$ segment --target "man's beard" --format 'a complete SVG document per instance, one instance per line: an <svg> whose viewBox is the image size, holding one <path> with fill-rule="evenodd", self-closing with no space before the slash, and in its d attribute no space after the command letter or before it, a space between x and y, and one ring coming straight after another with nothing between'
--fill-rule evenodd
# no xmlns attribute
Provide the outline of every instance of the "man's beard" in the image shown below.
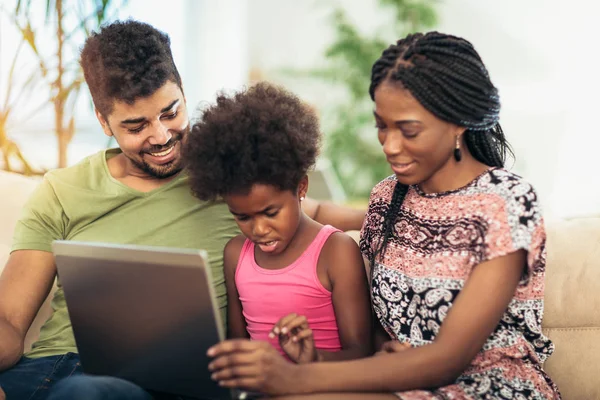
<svg viewBox="0 0 600 400"><path fill-rule="evenodd" d="M151 176L160 179L165 179L171 177L179 172L183 169L182 162L180 157L168 163L160 165L152 165L146 162L142 156L141 160L130 159L134 166Z"/></svg>
<svg viewBox="0 0 600 400"><path fill-rule="evenodd" d="M129 158L133 165L150 176L160 179L166 179L180 172L183 168L183 164L181 154L182 139L185 137L189 130L189 125L183 130L174 132L172 137L164 146L154 146L139 153L141 158L137 159ZM152 152L157 153L178 145L179 145L179 156L173 160L167 163L159 165L154 165L145 161L144 154Z"/></svg>

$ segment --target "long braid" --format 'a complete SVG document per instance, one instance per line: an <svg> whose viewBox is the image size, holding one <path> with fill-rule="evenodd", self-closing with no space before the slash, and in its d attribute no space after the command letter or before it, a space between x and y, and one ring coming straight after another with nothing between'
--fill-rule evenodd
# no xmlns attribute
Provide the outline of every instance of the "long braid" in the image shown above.
<svg viewBox="0 0 600 400"><path fill-rule="evenodd" d="M408 190L408 186L397 182L395 186L390 205L386 213L383 224L383 231L384 233L382 242L376 251L371 254L370 264L373 268L377 255L381 255L383 259L389 239L392 236L393 228L397 219L393 217L398 215L405 196Z"/></svg>
<svg viewBox="0 0 600 400"><path fill-rule="evenodd" d="M410 35L387 48L373 65L369 93L373 100L378 86L385 81L397 82L410 92L425 108L439 118L465 128L465 141L468 149L475 159L489 166L503 167L508 153L514 155L498 122L500 109L500 102L498 92L490 79L488 71L472 44L461 38L436 32L430 32L426 34L418 33ZM408 190L407 186L398 182L395 187L391 202L384 218L383 227L383 239L370 259L372 267L377 256L384 256L405 196Z"/></svg>

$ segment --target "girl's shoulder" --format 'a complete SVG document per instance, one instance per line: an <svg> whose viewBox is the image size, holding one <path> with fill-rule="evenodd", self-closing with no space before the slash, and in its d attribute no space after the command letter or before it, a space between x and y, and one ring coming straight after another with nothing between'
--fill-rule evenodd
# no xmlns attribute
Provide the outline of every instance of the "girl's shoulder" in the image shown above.
<svg viewBox="0 0 600 400"><path fill-rule="evenodd" d="M229 240L225 246L225 251L229 250L230 251L237 249L241 251L241 249L246 241L247 239L243 234L239 234Z"/></svg>
<svg viewBox="0 0 600 400"><path fill-rule="evenodd" d="M334 257L344 252L351 251L358 249L358 245L356 241L353 237L348 234L338 230L334 230L329 236L326 240L322 248L321 255L324 256L332 255Z"/></svg>
<svg viewBox="0 0 600 400"><path fill-rule="evenodd" d="M236 269L240 255L246 241L246 237L240 234L232 238L228 242L225 246L223 254L224 258L224 269Z"/></svg>

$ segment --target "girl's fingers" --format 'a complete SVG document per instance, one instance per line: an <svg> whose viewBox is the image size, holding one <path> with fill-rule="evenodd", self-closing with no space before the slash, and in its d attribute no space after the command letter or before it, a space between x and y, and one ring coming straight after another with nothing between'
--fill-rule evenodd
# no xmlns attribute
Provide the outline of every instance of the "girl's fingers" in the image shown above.
<svg viewBox="0 0 600 400"><path fill-rule="evenodd" d="M302 330L293 336L293 341L297 342L303 340L310 338L313 336L313 332L311 329L307 328L307 329Z"/></svg>
<svg viewBox="0 0 600 400"><path fill-rule="evenodd" d="M282 332L282 328L290 321L296 318L298 314L294 313L291 313L281 318L274 326L269 335L269 337L273 338L277 335L280 335Z"/></svg>
<svg viewBox="0 0 600 400"><path fill-rule="evenodd" d="M286 324L280 324L282 334L287 334L296 330L307 329L308 325L306 317L302 315L297 316L286 321Z"/></svg>

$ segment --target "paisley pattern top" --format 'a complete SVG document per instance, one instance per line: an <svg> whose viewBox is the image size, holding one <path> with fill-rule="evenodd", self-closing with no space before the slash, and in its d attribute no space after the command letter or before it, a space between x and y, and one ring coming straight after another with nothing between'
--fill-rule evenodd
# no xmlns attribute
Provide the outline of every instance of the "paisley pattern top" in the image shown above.
<svg viewBox="0 0 600 400"><path fill-rule="evenodd" d="M527 265L514 296L498 325L469 367L454 384L442 388L397 393L403 399L561 399L558 389L542 369L543 362L554 350L553 344L542 332L545 261L545 232L536 194L532 186L515 174L499 168L491 168L463 188L443 193L425 194L416 186L410 186L395 220L384 257L379 256L373 263L371 289L372 301L378 319L391 337L416 347L429 344L434 340L450 308L474 269L478 264L521 250L527 251ZM361 234L361 251L369 261L383 239L382 227L397 180L394 175L379 183L372 191L367 216Z"/></svg>

